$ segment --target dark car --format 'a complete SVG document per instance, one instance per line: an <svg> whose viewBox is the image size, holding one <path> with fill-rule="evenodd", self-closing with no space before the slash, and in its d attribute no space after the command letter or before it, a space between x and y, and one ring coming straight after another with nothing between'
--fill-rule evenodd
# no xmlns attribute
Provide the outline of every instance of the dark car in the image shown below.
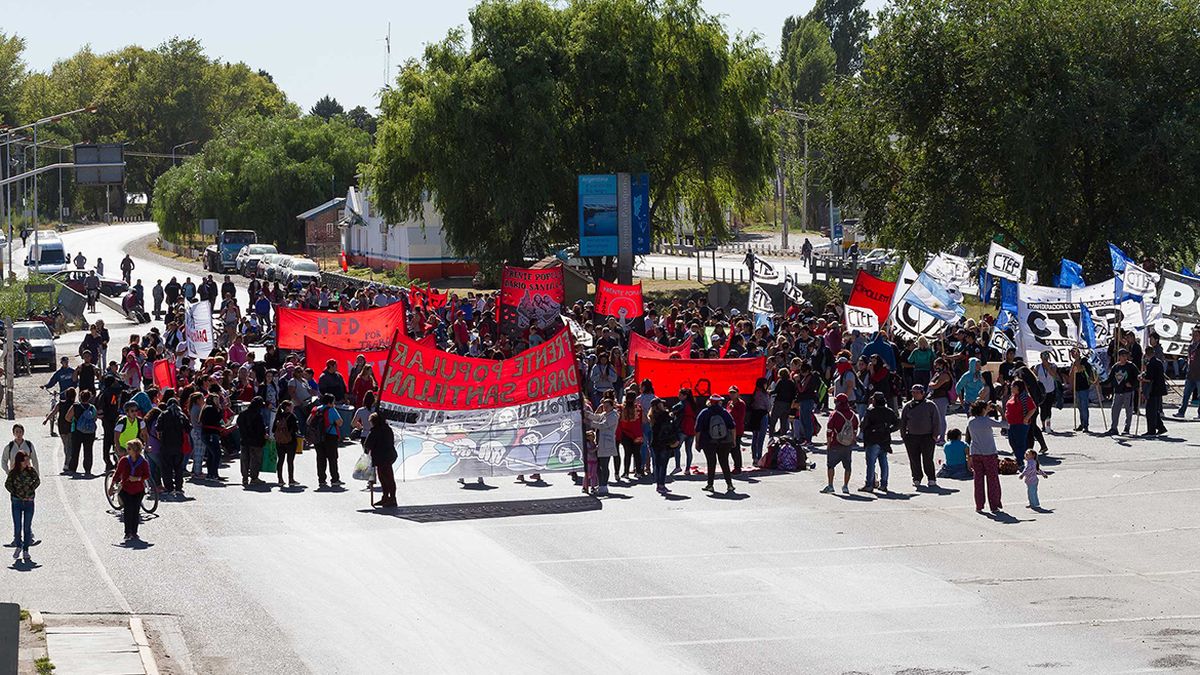
<svg viewBox="0 0 1200 675"><path fill-rule="evenodd" d="M53 335L49 328L42 321L21 321L14 323L14 335L16 340L26 339L30 344L30 348L33 354L31 365L45 365L53 369L57 367L56 348Z"/></svg>
<svg viewBox="0 0 1200 675"><path fill-rule="evenodd" d="M84 270L67 270L51 275L54 279L58 280L68 287L82 295L86 295L86 280L91 272ZM129 284L122 280L100 277L100 291L104 296L117 297L124 295L130 288Z"/></svg>

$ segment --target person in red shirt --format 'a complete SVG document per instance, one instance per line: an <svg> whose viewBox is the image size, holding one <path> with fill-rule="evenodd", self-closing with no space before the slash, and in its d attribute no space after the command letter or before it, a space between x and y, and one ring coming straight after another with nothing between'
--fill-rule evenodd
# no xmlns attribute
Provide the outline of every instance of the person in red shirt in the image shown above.
<svg viewBox="0 0 1200 675"><path fill-rule="evenodd" d="M126 444L127 455L118 461L111 483L108 487L109 494L118 493L122 506L125 533L123 542L140 542L137 530L140 523L139 511L146 487L146 483L151 477L148 460L142 455L143 446L141 440L133 439Z"/></svg>
<svg viewBox="0 0 1200 675"><path fill-rule="evenodd" d="M456 319L452 325L453 338L458 355L465 355L470 341L470 333L467 325L465 321L465 313L458 310Z"/></svg>
<svg viewBox="0 0 1200 675"><path fill-rule="evenodd" d="M617 436L618 443L622 446L625 451L624 469L623 478L629 478L633 472L638 478L644 475L640 458L643 435L642 421L644 417L642 407L636 403L637 394L631 391L626 393L618 421Z"/></svg>
<svg viewBox="0 0 1200 675"><path fill-rule="evenodd" d="M373 391L377 388L377 383L375 379L373 368L369 366L356 378L351 394L353 403L357 407L361 407L365 396L368 392Z"/></svg>
<svg viewBox="0 0 1200 675"><path fill-rule="evenodd" d="M1018 378L1012 381L1010 397L1005 405L1005 419L1010 426L1008 436L1009 443L1019 466L1023 465L1030 422L1037 407L1029 395L1024 381Z"/></svg>
<svg viewBox="0 0 1200 675"><path fill-rule="evenodd" d="M728 391L729 397L726 402L726 408L735 422L735 429L733 453L733 474L740 474L742 467L741 438L745 430L746 402L740 398L739 389L735 386L731 386Z"/></svg>

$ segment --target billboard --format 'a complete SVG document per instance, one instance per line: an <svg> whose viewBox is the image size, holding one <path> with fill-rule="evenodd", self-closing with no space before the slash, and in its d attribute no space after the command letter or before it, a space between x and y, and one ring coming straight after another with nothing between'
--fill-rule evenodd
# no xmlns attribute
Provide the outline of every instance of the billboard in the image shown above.
<svg viewBox="0 0 1200 675"><path fill-rule="evenodd" d="M78 185L121 185L124 181L124 168L123 145L118 142L108 144L78 144L74 146L75 180ZM113 164L119 166L88 166L100 164Z"/></svg>
<svg viewBox="0 0 1200 675"><path fill-rule="evenodd" d="M583 257L606 256L617 256L620 248L619 241L628 242L634 254L646 254L650 249L649 174L635 174L630 176L628 202L621 204L618 174L580 175L578 181L578 210L580 241L579 255ZM629 231L621 233L621 211L629 215Z"/></svg>

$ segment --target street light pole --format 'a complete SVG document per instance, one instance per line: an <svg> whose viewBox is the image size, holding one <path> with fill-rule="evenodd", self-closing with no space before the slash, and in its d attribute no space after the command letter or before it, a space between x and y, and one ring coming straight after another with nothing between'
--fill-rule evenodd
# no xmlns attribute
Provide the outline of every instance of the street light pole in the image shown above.
<svg viewBox="0 0 1200 675"><path fill-rule="evenodd" d="M803 142L804 146L803 169L801 223L802 231L807 231L808 225L807 211L808 191L808 157L807 126L810 119L809 115L802 111L780 108L775 108L773 112L785 115L803 123ZM786 171L781 171L780 190L781 195L782 245L784 249L788 248L788 235L786 193ZM783 168L783 150L781 142L781 168Z"/></svg>
<svg viewBox="0 0 1200 675"><path fill-rule="evenodd" d="M191 140L184 143L179 144L172 147L171 157L172 161L172 167L176 166L176 150L187 146L196 143L196 140Z"/></svg>

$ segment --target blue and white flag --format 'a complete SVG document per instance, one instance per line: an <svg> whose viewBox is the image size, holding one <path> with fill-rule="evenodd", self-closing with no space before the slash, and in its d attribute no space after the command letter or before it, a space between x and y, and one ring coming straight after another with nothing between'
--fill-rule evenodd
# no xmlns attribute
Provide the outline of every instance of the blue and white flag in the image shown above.
<svg viewBox="0 0 1200 675"><path fill-rule="evenodd" d="M961 294L957 294L957 298L948 290L923 271L909 289L905 297L907 301L919 309L931 315L948 322L956 322L966 312L960 301Z"/></svg>
<svg viewBox="0 0 1200 675"><path fill-rule="evenodd" d="M1082 267L1079 263L1063 258L1060 264L1060 270L1056 285L1061 288L1081 288L1086 286L1083 276L1083 272Z"/></svg>
<svg viewBox="0 0 1200 675"><path fill-rule="evenodd" d="M765 326L767 327L770 335L774 335L775 331L774 324L770 314L760 312L755 314L755 329Z"/></svg>
<svg viewBox="0 0 1200 675"><path fill-rule="evenodd" d="M1195 273L1194 271L1185 266L1181 266L1180 272L1182 276L1193 278L1200 278L1200 274Z"/></svg>
<svg viewBox="0 0 1200 675"><path fill-rule="evenodd" d="M1004 331L1015 325L1016 321L1015 312L1007 309L1002 309L1000 312L994 325L994 329L998 331Z"/></svg>
<svg viewBox="0 0 1200 675"><path fill-rule="evenodd" d="M1128 256L1118 247L1111 243L1108 244L1114 273L1118 275L1124 272L1126 263L1134 261Z"/></svg>
<svg viewBox="0 0 1200 675"><path fill-rule="evenodd" d="M1081 310L1080 335L1081 341L1090 349L1096 349L1096 329L1092 313L1084 302L1079 304Z"/></svg>
<svg viewBox="0 0 1200 675"><path fill-rule="evenodd" d="M1134 263L1133 259L1128 256L1118 247L1109 242L1110 256L1115 277L1114 283L1115 297L1118 304L1128 301L1141 302L1142 298L1141 295L1129 292L1124 287L1124 274L1128 265Z"/></svg>

